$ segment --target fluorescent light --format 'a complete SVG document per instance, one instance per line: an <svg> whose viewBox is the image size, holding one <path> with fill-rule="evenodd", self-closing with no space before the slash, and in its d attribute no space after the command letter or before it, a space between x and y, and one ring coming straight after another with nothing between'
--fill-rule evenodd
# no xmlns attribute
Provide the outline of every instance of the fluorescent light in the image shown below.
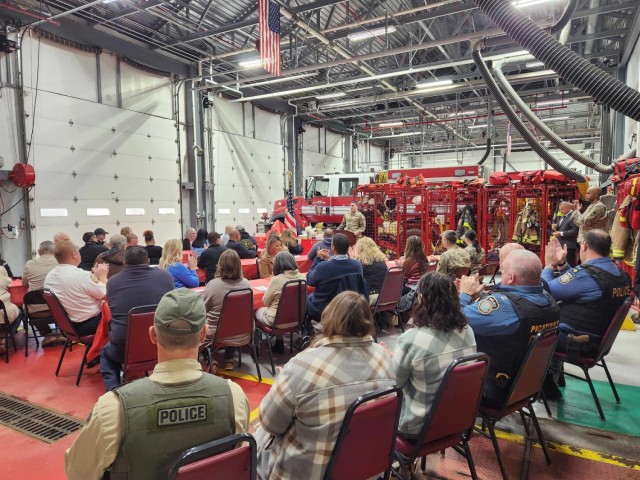
<svg viewBox="0 0 640 480"><path fill-rule="evenodd" d="M388 26L386 27L381 27L352 33L348 35L349 40L354 41L359 41L390 33L394 33L396 30L396 26Z"/></svg>
<svg viewBox="0 0 640 480"><path fill-rule="evenodd" d="M145 209L143 208L125 208L125 215L130 216L144 216L145 214Z"/></svg>
<svg viewBox="0 0 640 480"><path fill-rule="evenodd" d="M548 117L541 120L544 122L559 121L567 120L571 117L567 116L556 116L552 117Z"/></svg>
<svg viewBox="0 0 640 480"><path fill-rule="evenodd" d="M393 138L411 136L420 135L423 133L418 131L419 132L407 132L395 134L371 137L371 139L376 139Z"/></svg>
<svg viewBox="0 0 640 480"><path fill-rule="evenodd" d="M401 121L395 121L393 122L387 122L381 123L377 126L382 127L388 127L403 126L405 122Z"/></svg>
<svg viewBox="0 0 640 480"><path fill-rule="evenodd" d="M544 63L539 61L535 62L526 63L526 68L535 68L544 66Z"/></svg>
<svg viewBox="0 0 640 480"><path fill-rule="evenodd" d="M260 59L249 59L251 60L247 60L241 61L239 62L239 66L243 68L248 69L257 68L262 66L262 60Z"/></svg>
<svg viewBox="0 0 640 480"><path fill-rule="evenodd" d="M449 114L448 117L455 117L469 115L474 115L478 112L474 111L460 111L462 112L457 112Z"/></svg>
<svg viewBox="0 0 640 480"><path fill-rule="evenodd" d="M433 81L423 82L416 85L416 89L430 88L442 86L449 85L453 84L453 80L442 80L438 81Z"/></svg>
<svg viewBox="0 0 640 480"><path fill-rule="evenodd" d="M65 208L41 208L40 211L40 216L43 217L64 217L68 216L68 210Z"/></svg>
<svg viewBox="0 0 640 480"><path fill-rule="evenodd" d="M108 208L87 208L86 211L87 216L109 216L110 214L110 209Z"/></svg>
<svg viewBox="0 0 640 480"><path fill-rule="evenodd" d="M174 215L176 212L175 208L161 207L158 210L158 214L161 215Z"/></svg>
<svg viewBox="0 0 640 480"><path fill-rule="evenodd" d="M346 92L332 92L334 93L329 93L315 96L317 97L315 98L319 100L328 99L342 97L346 96Z"/></svg>
<svg viewBox="0 0 640 480"><path fill-rule="evenodd" d="M267 209L265 208L257 208L257 210L256 210L258 214L266 213L267 211Z"/></svg>
<svg viewBox="0 0 640 480"><path fill-rule="evenodd" d="M553 105L560 104L564 104L565 100L563 99L559 99L555 100L552 100L540 102L535 103L538 107L543 106Z"/></svg>
<svg viewBox="0 0 640 480"><path fill-rule="evenodd" d="M511 3L517 8L522 8L552 2L557 0L516 0Z"/></svg>
<svg viewBox="0 0 640 480"><path fill-rule="evenodd" d="M488 126L485 124L480 124L478 125L471 125L466 127L469 129L476 129L481 128L485 128Z"/></svg>

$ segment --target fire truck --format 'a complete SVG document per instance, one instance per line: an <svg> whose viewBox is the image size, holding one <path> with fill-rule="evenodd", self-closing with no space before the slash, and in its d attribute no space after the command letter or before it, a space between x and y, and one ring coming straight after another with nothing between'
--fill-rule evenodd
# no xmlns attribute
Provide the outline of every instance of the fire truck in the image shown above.
<svg viewBox="0 0 640 480"><path fill-rule="evenodd" d="M421 175L427 183L436 185L454 181L468 181L476 179L483 175L483 168L477 165L435 168L393 169L380 171L353 173L334 173L312 176L305 178L305 192L304 197L297 196L293 197L295 215L298 225L303 228L322 222L326 227L334 227L340 224L351 203L354 201L356 189L359 185L374 183L395 183L403 177L414 178ZM270 222L273 223L277 220L284 221L287 202L287 198L276 200Z"/></svg>

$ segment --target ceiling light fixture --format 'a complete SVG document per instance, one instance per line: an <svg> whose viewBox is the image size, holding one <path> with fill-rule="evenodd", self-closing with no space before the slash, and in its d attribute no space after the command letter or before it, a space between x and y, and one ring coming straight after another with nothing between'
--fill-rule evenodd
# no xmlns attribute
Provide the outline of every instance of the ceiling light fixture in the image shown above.
<svg viewBox="0 0 640 480"><path fill-rule="evenodd" d="M352 33L347 36L351 41L359 41L387 34L393 33L397 30L395 26L388 26L384 27L375 28L370 30L365 30Z"/></svg>
<svg viewBox="0 0 640 480"><path fill-rule="evenodd" d="M319 95L318 94L315 98L319 100L335 98L347 96L345 92L332 92L334 93L330 93Z"/></svg>
<svg viewBox="0 0 640 480"><path fill-rule="evenodd" d="M568 116L558 116L554 117L550 117L542 119L543 122L560 121L568 120L571 118Z"/></svg>
<svg viewBox="0 0 640 480"><path fill-rule="evenodd" d="M536 104L537 107L555 105L564 104L566 100L562 99L558 99L554 100L550 100L546 101L538 102Z"/></svg>
<svg viewBox="0 0 640 480"><path fill-rule="evenodd" d="M541 4L548 3L552 2L557 0L516 0L512 2L512 5L516 7L517 8L523 8Z"/></svg>
<svg viewBox="0 0 640 480"><path fill-rule="evenodd" d="M478 112L474 111L462 111L458 112L452 113L448 115L449 118L454 117L470 115L474 115Z"/></svg>
<svg viewBox="0 0 640 480"><path fill-rule="evenodd" d="M478 124L476 125L472 125L466 127L469 129L473 129L486 128L487 126L487 124Z"/></svg>
<svg viewBox="0 0 640 480"><path fill-rule="evenodd" d="M390 127L403 126L405 122L401 121L394 121L392 122L387 122L381 123L377 126L382 127Z"/></svg>
<svg viewBox="0 0 640 480"><path fill-rule="evenodd" d="M535 62L526 63L526 68L532 68L543 67L544 65L544 63L539 61Z"/></svg>
<svg viewBox="0 0 640 480"><path fill-rule="evenodd" d="M417 84L415 88L418 89L432 88L449 85L453 84L453 80L448 79L450 80L429 81L420 83Z"/></svg>
<svg viewBox="0 0 640 480"><path fill-rule="evenodd" d="M249 60L244 60L239 62L239 66L245 69L249 69L261 67L262 65L262 60L260 59L247 59Z"/></svg>

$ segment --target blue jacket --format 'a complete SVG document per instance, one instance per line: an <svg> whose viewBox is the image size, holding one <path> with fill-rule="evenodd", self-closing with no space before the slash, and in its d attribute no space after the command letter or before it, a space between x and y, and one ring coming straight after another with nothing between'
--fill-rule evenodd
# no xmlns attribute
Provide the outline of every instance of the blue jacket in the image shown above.
<svg viewBox="0 0 640 480"><path fill-rule="evenodd" d="M318 250L325 249L331 251L332 238L327 238L315 243L312 247L308 254L308 259L313 261L316 258Z"/></svg>
<svg viewBox="0 0 640 480"><path fill-rule="evenodd" d="M542 278L547 281L548 285L547 291L558 301L565 301L569 302L577 300L588 301L595 301L602 297L602 290L594 278L580 266L573 268L567 265L559 277L553 279L553 270L549 268L543 269ZM621 275L619 268L613 262L610 257L603 257L594 259L584 263L584 265L592 265L602 269L616 276Z"/></svg>
<svg viewBox="0 0 640 480"><path fill-rule="evenodd" d="M363 272L361 263L344 255L337 255L324 262L320 257L316 257L307 275L307 282L309 286L315 287L315 292L308 296L307 305L308 311L312 318L319 320L321 314L324 309L336 294L341 278L346 275L353 274L358 274L362 275Z"/></svg>
<svg viewBox="0 0 640 480"><path fill-rule="evenodd" d="M196 288L199 284L199 280L197 274L195 270L191 270L185 265L178 262L168 266L167 270L173 278L175 284L175 288L180 288L184 287L189 288Z"/></svg>

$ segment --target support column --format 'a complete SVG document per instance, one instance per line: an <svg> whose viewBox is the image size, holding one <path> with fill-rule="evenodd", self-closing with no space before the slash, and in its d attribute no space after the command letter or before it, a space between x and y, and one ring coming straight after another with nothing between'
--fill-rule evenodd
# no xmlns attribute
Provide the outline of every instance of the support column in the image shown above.
<svg viewBox="0 0 640 480"><path fill-rule="evenodd" d="M382 169L387 171L390 167L390 143L389 141L385 141L384 146L384 152Z"/></svg>
<svg viewBox="0 0 640 480"><path fill-rule="evenodd" d="M353 165L353 148L352 146L353 136L349 134L345 134L343 137L343 151L344 165L343 169L345 173L350 173L354 170Z"/></svg>

